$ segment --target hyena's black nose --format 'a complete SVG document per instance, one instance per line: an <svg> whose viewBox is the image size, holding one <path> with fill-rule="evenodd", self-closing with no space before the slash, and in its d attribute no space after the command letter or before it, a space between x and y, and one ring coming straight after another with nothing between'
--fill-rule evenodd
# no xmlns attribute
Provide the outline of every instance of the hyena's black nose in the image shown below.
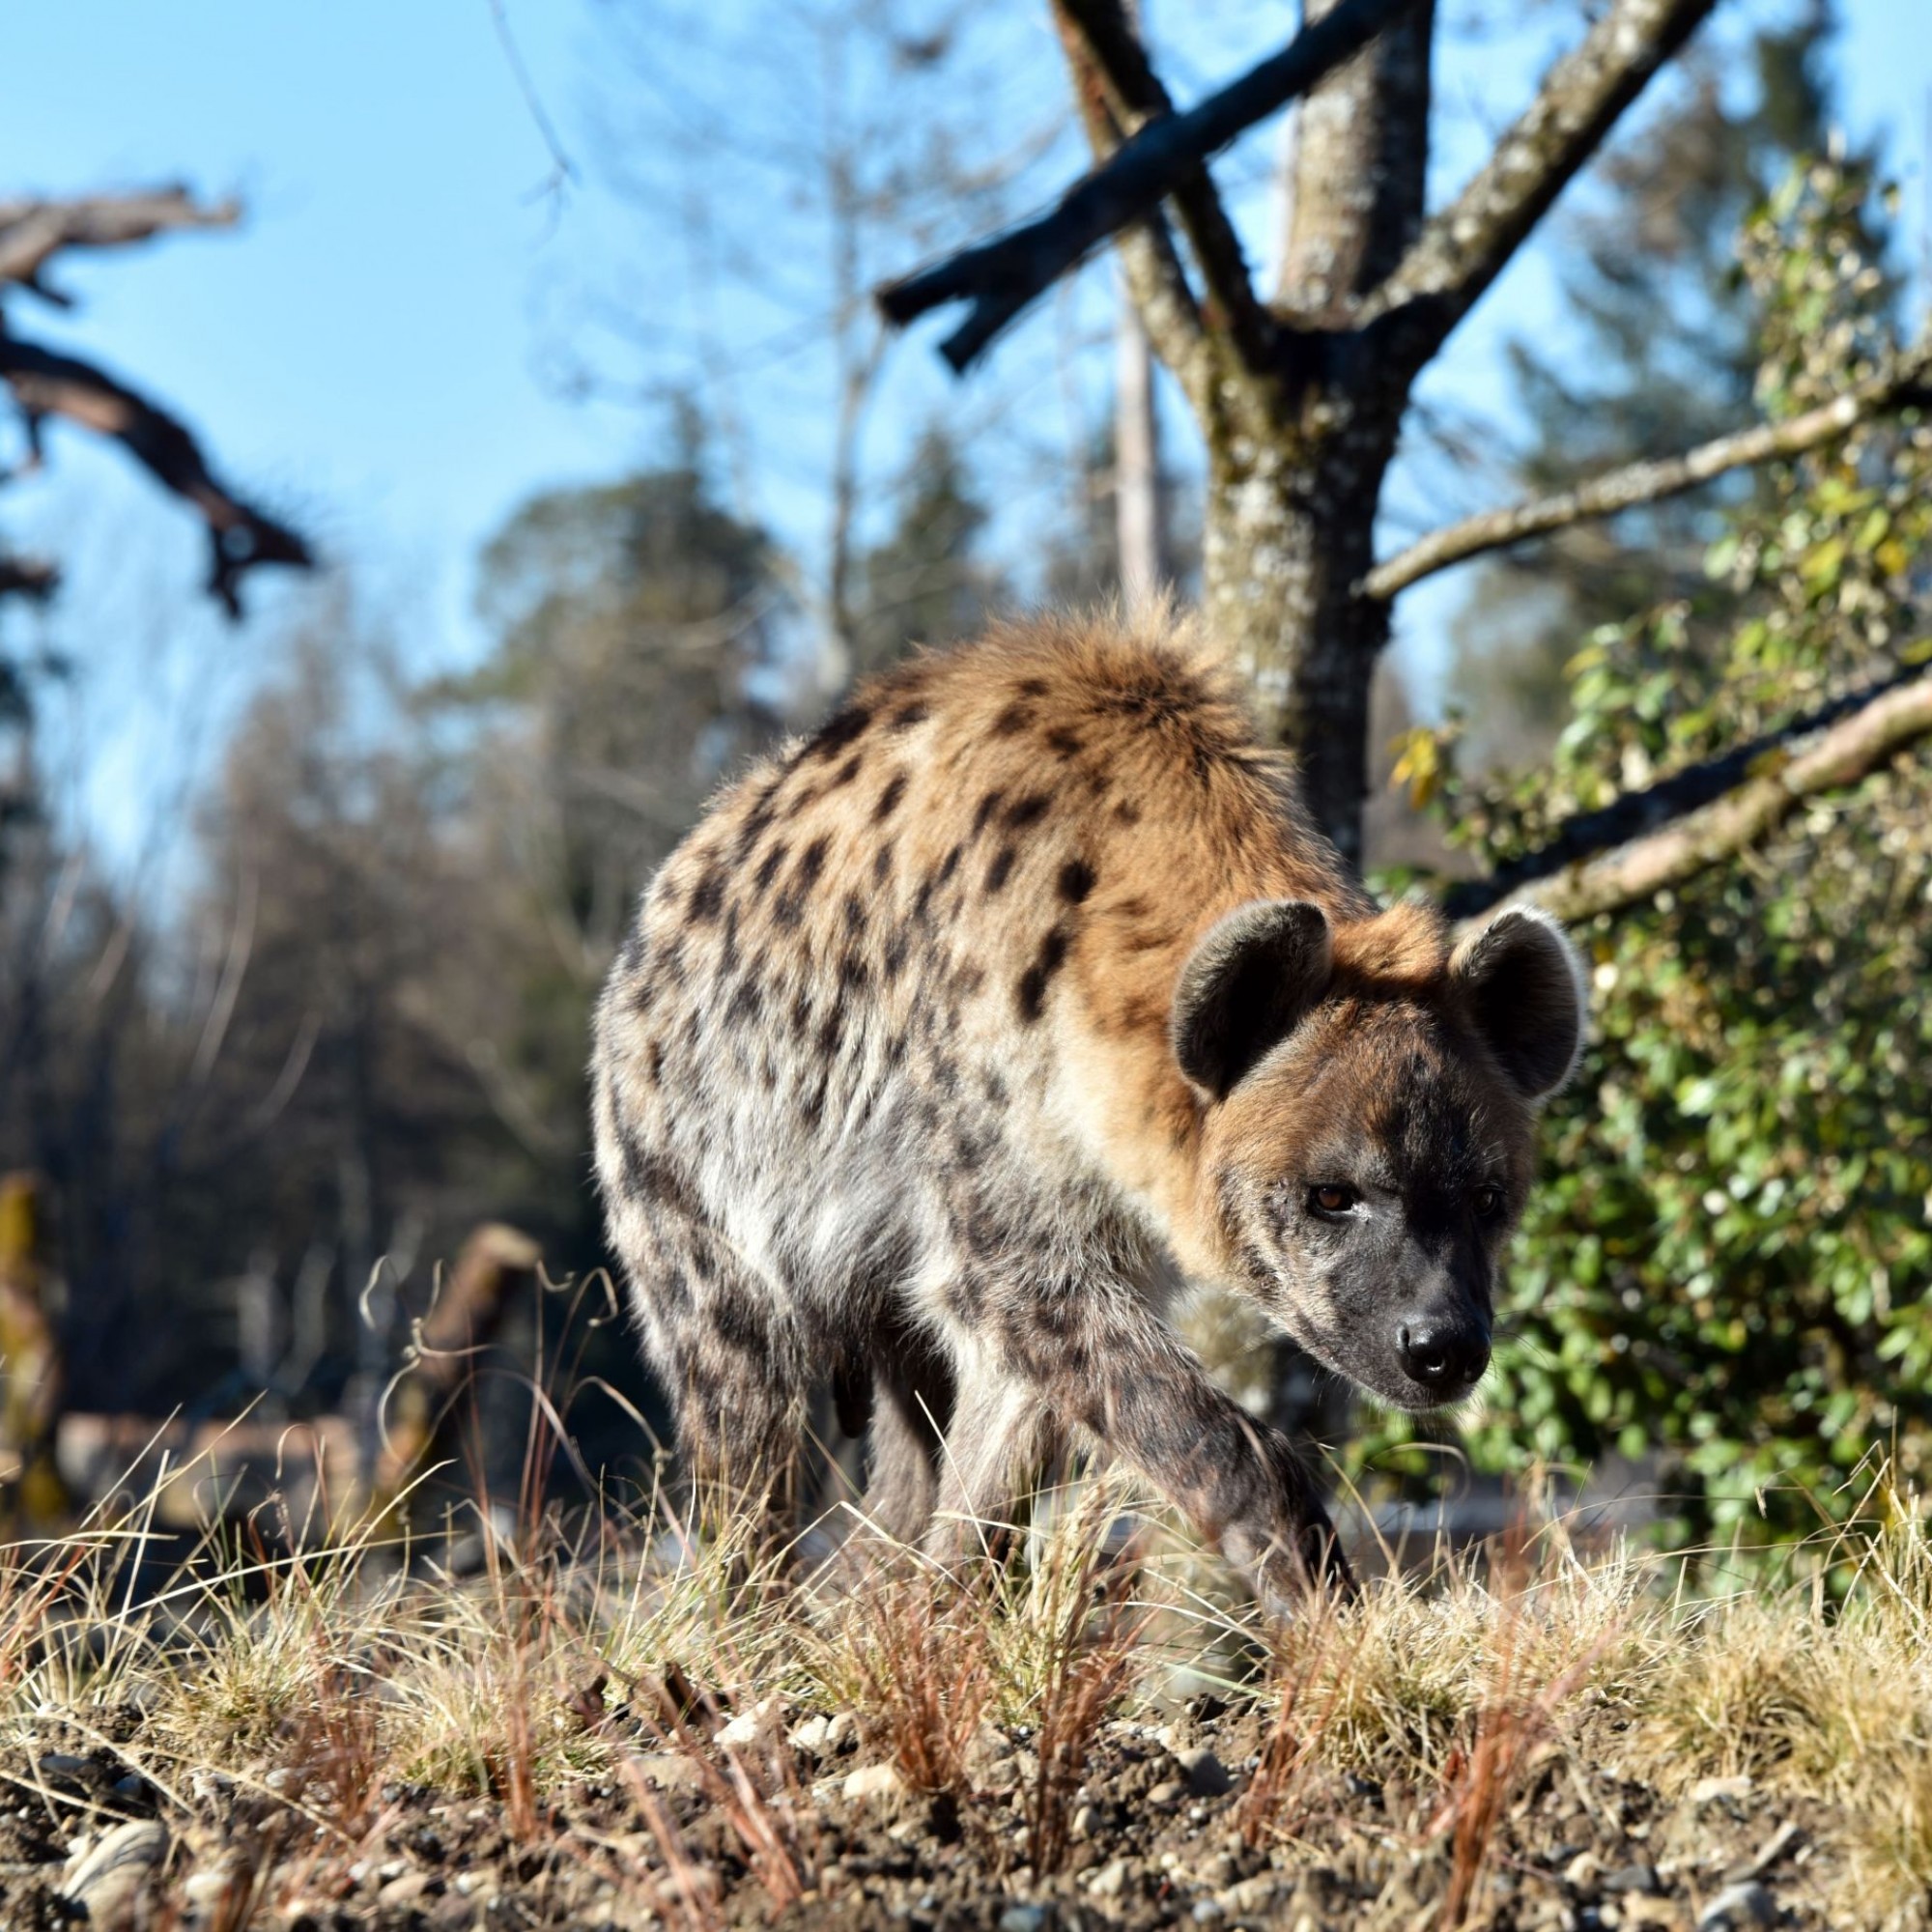
<svg viewBox="0 0 1932 1932"><path fill-rule="evenodd" d="M1459 1321L1423 1316L1403 1323L1398 1330L1398 1350L1405 1372L1432 1395L1449 1400L1465 1392L1481 1378L1490 1361L1490 1339L1479 1329Z"/></svg>

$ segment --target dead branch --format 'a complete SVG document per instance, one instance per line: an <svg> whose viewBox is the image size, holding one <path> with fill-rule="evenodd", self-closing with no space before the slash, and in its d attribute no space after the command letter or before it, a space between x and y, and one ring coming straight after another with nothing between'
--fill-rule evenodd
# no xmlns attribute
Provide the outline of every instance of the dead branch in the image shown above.
<svg viewBox="0 0 1932 1932"><path fill-rule="evenodd" d="M966 249L876 291L875 299L889 322L900 327L934 308L959 299L972 303L965 321L941 344L941 353L957 373L968 368L997 333L1064 273L1198 173L1207 160L1251 126L1314 87L1325 74L1354 55L1416 0L1346 0L1273 56L1186 112L1151 117L1101 165L1069 189L1053 208L990 242Z"/></svg>
<svg viewBox="0 0 1932 1932"><path fill-rule="evenodd" d="M1173 207L1205 287L1204 322L1228 332L1251 367L1261 368L1276 330L1273 320L1255 294L1242 247L1205 164L1186 173L1172 188ZM1146 48L1122 0L1057 0L1053 10L1079 82L1091 73L1105 91L1111 120L1129 134L1151 121L1174 114L1174 102L1149 61ZM1101 133L1101 117L1088 110L1085 117L1097 160L1103 163L1119 151L1119 132Z"/></svg>
<svg viewBox="0 0 1932 1932"><path fill-rule="evenodd" d="M1553 63L1528 108L1502 136L1486 163L1456 199L1428 220L1413 245L1365 308L1364 322L1404 314L1410 319L1407 360L1419 367L1492 282L1561 191L1593 156L1626 109L1715 7L1717 0L1610 0L1576 49Z"/></svg>
<svg viewBox="0 0 1932 1932"><path fill-rule="evenodd" d="M1420 580L1466 559L1585 521L1613 516L1627 509L1678 495L1734 469L1802 454L1846 435L1863 420L1894 408L1925 403L1932 391L1932 335L1885 368L1829 402L1780 422L1765 423L1720 437L1679 455L1624 465L1557 493L1472 516L1430 533L1368 573L1361 589L1372 598L1388 600Z"/></svg>
<svg viewBox="0 0 1932 1932"><path fill-rule="evenodd" d="M31 602L46 603L60 584L57 566L43 560L0 553L0 597L17 596Z"/></svg>
<svg viewBox="0 0 1932 1932"><path fill-rule="evenodd" d="M71 299L43 280L43 270L51 257L65 248L120 246L139 242L164 231L233 226L241 218L241 204L231 199L210 204L198 202L184 185L120 194L104 194L59 201L34 199L0 202L0 282L23 286L60 306L71 306Z"/></svg>
<svg viewBox="0 0 1932 1932"><path fill-rule="evenodd" d="M177 419L87 362L32 345L0 328L0 382L7 384L33 435L45 417L58 416L120 441L158 481L199 510L210 535L211 564L207 587L235 618L241 615L240 582L245 572L264 563L310 568L315 560L305 541L294 529L240 499L215 479L191 433Z"/></svg>
<svg viewBox="0 0 1932 1932"><path fill-rule="evenodd" d="M1786 726L1569 821L1548 843L1483 879L1457 884L1444 895L1445 911L1466 922L1508 902L1534 901L1560 919L1573 922L1634 905L1690 878L1755 843L1809 797L1850 785L1932 731L1932 670L1915 666L1881 683L1832 701Z"/></svg>

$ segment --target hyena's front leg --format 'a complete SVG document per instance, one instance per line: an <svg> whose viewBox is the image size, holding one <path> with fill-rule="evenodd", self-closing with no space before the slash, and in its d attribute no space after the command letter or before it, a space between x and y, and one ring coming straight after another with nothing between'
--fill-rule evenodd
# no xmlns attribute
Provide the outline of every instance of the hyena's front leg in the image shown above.
<svg viewBox="0 0 1932 1932"><path fill-rule="evenodd" d="M1325 1511L1293 1444L1283 1434L1253 1418L1209 1379L1204 1368L1128 1285L1086 1282L1045 1285L1013 1305L1006 1339L1008 1360L1044 1412L1083 1426L1176 1506L1251 1582L1264 1605L1282 1609L1318 1581L1352 1589L1352 1577Z"/></svg>
<svg viewBox="0 0 1932 1932"><path fill-rule="evenodd" d="M1018 1520L1027 1498L1061 1444L1062 1435L1037 1387L1028 1378L1009 1375L998 1364L968 1355L952 1422L942 1444L937 1504L925 1541L928 1553L945 1563L998 1548Z"/></svg>

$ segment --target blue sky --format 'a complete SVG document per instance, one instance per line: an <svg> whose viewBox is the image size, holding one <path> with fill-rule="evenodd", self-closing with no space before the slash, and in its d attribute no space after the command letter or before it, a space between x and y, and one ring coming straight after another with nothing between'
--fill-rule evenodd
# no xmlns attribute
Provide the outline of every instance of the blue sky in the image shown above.
<svg viewBox="0 0 1932 1932"><path fill-rule="evenodd" d="M6 112L0 115L0 192L50 192L181 178L211 194L239 189L250 208L241 234L178 237L141 251L71 262L62 278L83 304L72 317L16 303L15 327L94 354L185 413L235 482L297 515L332 554L354 559L422 665L473 651L469 575L476 545L520 499L544 484L609 474L650 452L653 416L631 406L568 400L545 375L596 289L595 258L620 226L595 172L613 99L643 147L674 117L676 48L660 45L673 93L613 90L612 17L648 47L661 9L573 0L503 0L509 24L542 97L591 182L561 205L531 195L552 166L482 0L65 0L11 11ZM62 436L47 474L0 493L0 516L13 542L38 538L66 556L73 590L46 635L85 654L97 766L79 810L102 822L178 750L177 724L219 735L212 690L244 691L262 625L236 639L184 610L202 559L192 526L112 456ZM1891 128L1915 234L1926 229L1923 157L1932 101L1932 0L1844 0L1846 103L1854 129ZM879 435L888 445L921 415L952 406L925 336L899 352ZM1536 311L1534 270L1501 290L1461 352L1458 377L1479 392L1493 383L1491 351L1505 322ZM1476 55L1443 77L1473 126L1509 103L1515 71L1489 84ZM788 536L812 514L808 497L779 485L760 507ZM1045 321L1005 352L1010 371L1052 362ZM628 298L645 306L675 264L632 261ZM717 0L722 23L751 17L745 0ZM1407 620L1438 623L1440 599Z"/></svg>

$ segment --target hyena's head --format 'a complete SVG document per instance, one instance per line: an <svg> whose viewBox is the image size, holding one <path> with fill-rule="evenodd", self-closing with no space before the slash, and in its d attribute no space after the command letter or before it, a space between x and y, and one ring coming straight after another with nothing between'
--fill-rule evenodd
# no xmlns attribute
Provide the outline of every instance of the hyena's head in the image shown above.
<svg viewBox="0 0 1932 1932"><path fill-rule="evenodd" d="M1585 986L1576 954L1555 924L1536 910L1507 910L1449 952L1433 919L1412 908L1333 927L1320 908L1302 901L1256 901L1234 910L1206 932L1181 973L1172 1012L1172 1039L1181 1069L1205 1097L1204 1183L1237 1281L1307 1351L1383 1400L1415 1409L1454 1403L1471 1390L1489 1364L1496 1268L1530 1184L1536 1108L1568 1078L1582 1042Z"/></svg>

